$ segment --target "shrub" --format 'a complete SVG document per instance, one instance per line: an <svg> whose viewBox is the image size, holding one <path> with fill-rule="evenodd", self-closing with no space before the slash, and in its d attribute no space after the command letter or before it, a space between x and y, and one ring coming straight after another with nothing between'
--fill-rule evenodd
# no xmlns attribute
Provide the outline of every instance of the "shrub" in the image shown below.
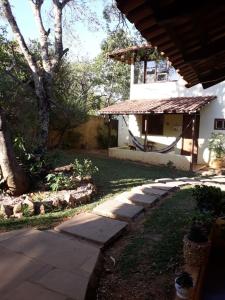
<svg viewBox="0 0 225 300"><path fill-rule="evenodd" d="M204 243L208 241L208 238L206 233L202 227L195 224L194 223L191 227L189 232L187 236L190 241L198 243Z"/></svg>
<svg viewBox="0 0 225 300"><path fill-rule="evenodd" d="M87 159L81 160L75 159L74 163L73 164L74 175L77 176L79 176L82 180L84 177L91 176L99 171L99 169L95 166L93 164L91 160Z"/></svg>
<svg viewBox="0 0 225 300"><path fill-rule="evenodd" d="M13 143L16 155L18 159L19 159L26 171L31 177L36 176L44 178L49 168L50 167L46 161L45 157L39 155L35 155L34 150L35 149L30 149L29 152L25 146L25 142L23 138L19 136L15 138Z"/></svg>
<svg viewBox="0 0 225 300"><path fill-rule="evenodd" d="M72 188L74 187L74 183L71 177L69 177L61 172L54 174L48 174L46 177L48 186L49 186L52 191L57 191L59 190Z"/></svg>
<svg viewBox="0 0 225 300"><path fill-rule="evenodd" d="M225 154L225 135L221 133L211 133L211 136L209 140L209 150L213 151L215 154L217 159L218 158L222 158Z"/></svg>
<svg viewBox="0 0 225 300"><path fill-rule="evenodd" d="M203 229L207 236L209 234L212 227L213 222L214 218L211 212L205 212L203 213L198 211L194 211L196 212L192 215L192 220L191 220L193 224L195 224Z"/></svg>
<svg viewBox="0 0 225 300"><path fill-rule="evenodd" d="M197 205L197 207L200 211L201 212L210 212L214 215L220 215L223 209L224 204L223 197L224 199L224 194L221 190L221 189L216 187L210 186L196 186L193 190L193 196L196 201Z"/></svg>

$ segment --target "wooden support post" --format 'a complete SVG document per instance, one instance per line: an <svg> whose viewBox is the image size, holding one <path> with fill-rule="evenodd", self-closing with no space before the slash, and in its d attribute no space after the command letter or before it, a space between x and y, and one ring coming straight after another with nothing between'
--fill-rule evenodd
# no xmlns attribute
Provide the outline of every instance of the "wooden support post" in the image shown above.
<svg viewBox="0 0 225 300"><path fill-rule="evenodd" d="M144 150L146 153L147 149L147 141L148 127L148 116L146 115L145 114L144 123L145 121L144 126L145 137L144 142Z"/></svg>
<svg viewBox="0 0 225 300"><path fill-rule="evenodd" d="M110 148L111 144L111 120L112 116L110 115L109 114L108 121L108 148Z"/></svg>
<svg viewBox="0 0 225 300"><path fill-rule="evenodd" d="M196 115L197 114L193 115L192 122L192 144L191 155L191 159L190 170L193 171L194 158L195 152L194 154L195 150L195 129L196 119Z"/></svg>

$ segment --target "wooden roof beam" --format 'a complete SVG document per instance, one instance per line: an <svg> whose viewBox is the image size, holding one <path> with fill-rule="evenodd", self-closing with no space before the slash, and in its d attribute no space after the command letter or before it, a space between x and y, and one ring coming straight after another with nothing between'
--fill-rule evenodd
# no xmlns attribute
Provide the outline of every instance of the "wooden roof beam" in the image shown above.
<svg viewBox="0 0 225 300"><path fill-rule="evenodd" d="M178 20L179 19L181 20L187 18L191 18L193 14L200 13L201 15L202 11L206 11L210 12L210 10L215 10L215 6L218 10L220 6L224 6L224 0L216 0L212 1L202 0L195 1L191 0L187 1L173 1L170 5L163 7L158 5L158 0L154 0L150 2L152 7L154 11L154 14L158 23L165 24L171 23Z"/></svg>
<svg viewBox="0 0 225 300"><path fill-rule="evenodd" d="M128 0L124 0L117 2L117 6L121 12L122 11L125 15L126 14L135 9L139 6L145 3L145 0L132 0L126 1Z"/></svg>
<svg viewBox="0 0 225 300"><path fill-rule="evenodd" d="M183 57L186 62L190 63L202 60L206 60L224 52L225 52L225 39L221 39L211 44L207 45L207 47L202 48L197 51L193 52L193 54L184 55Z"/></svg>
<svg viewBox="0 0 225 300"><path fill-rule="evenodd" d="M221 81L222 81L224 77L225 79L225 68L220 68L222 69L216 69L212 70L206 75L201 75L200 73L199 78L202 83L206 83L207 82L220 80Z"/></svg>

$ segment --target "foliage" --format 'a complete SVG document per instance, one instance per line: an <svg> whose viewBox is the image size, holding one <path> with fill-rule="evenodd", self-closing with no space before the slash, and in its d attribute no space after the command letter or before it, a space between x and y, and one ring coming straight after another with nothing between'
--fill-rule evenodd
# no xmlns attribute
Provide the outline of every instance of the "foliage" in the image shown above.
<svg viewBox="0 0 225 300"><path fill-rule="evenodd" d="M15 138L14 139L13 143L15 152L18 159L22 164L26 171L30 176L31 178L34 177L33 179L38 179L35 177L43 177L47 174L46 173L49 168L49 166L45 157L41 157L37 155L35 155L34 148L30 147L29 151L25 146L25 142L23 137L19 136Z"/></svg>
<svg viewBox="0 0 225 300"><path fill-rule="evenodd" d="M196 210L194 214L191 217L191 219L192 223L200 227L205 231L207 235L209 234L212 227L213 221L214 221L214 217L210 211L208 212L203 212L205 213L198 211L200 210Z"/></svg>
<svg viewBox="0 0 225 300"><path fill-rule="evenodd" d="M4 28L0 27L0 104L6 115L12 137L15 137L22 134L28 145L34 143L34 133L36 129L36 101L33 90L30 71L22 55L18 50L18 46L15 42L7 40L7 33Z"/></svg>
<svg viewBox="0 0 225 300"><path fill-rule="evenodd" d="M221 189L216 187L210 186L196 186L193 190L193 196L196 202L198 208L200 212L210 212L214 215L220 215L223 209L224 205L224 194L221 190Z"/></svg>
<svg viewBox="0 0 225 300"><path fill-rule="evenodd" d="M59 71L54 78L53 89L55 102L52 106L52 110L50 116L50 128L57 130L61 130L73 128L86 121L88 116L87 115L89 108L88 104L92 99L88 92L87 86L89 85L87 74L84 72L85 68L77 63L72 64L65 61L61 64Z"/></svg>
<svg viewBox="0 0 225 300"><path fill-rule="evenodd" d="M117 145L117 136L111 132L110 141L110 145L109 144L108 128L106 127L99 126L97 130L97 137L96 135L98 145L100 148L101 149L106 149L110 146L110 147L116 147Z"/></svg>
<svg viewBox="0 0 225 300"><path fill-rule="evenodd" d="M130 80L130 66L116 61L110 60L108 57L108 53L113 51L119 48L125 48L133 45L133 39L127 35L124 30L121 29L117 31L108 34L107 38L102 42L101 49L101 53L97 57L94 62L94 67L96 74L96 83L98 87L98 93L102 95L102 102L101 107L108 106L116 101L129 98Z"/></svg>
<svg viewBox="0 0 225 300"><path fill-rule="evenodd" d="M194 224L192 224L192 225L189 232L187 236L189 240L197 243L203 243L208 241L208 238L206 233L202 227L198 225Z"/></svg>
<svg viewBox="0 0 225 300"><path fill-rule="evenodd" d="M96 173L99 171L98 167L93 165L92 161L88 159L83 159L83 161L76 158L73 164L73 168L74 174L75 176L79 176L82 180L85 177L94 175Z"/></svg>
<svg viewBox="0 0 225 300"><path fill-rule="evenodd" d="M209 140L209 150L213 151L215 154L217 159L218 158L222 158L225 154L225 135L221 133L211 133L211 136Z"/></svg>
<svg viewBox="0 0 225 300"><path fill-rule="evenodd" d="M188 272L182 272L181 275L180 273L176 279L176 283L180 285L181 287L185 288L189 288L193 287L193 280L191 276Z"/></svg>
<svg viewBox="0 0 225 300"><path fill-rule="evenodd" d="M46 177L47 183L50 188L52 191L56 191L65 189L69 189L74 187L74 183L71 177L70 177L66 175L62 172L57 172L59 173L52 173L47 175Z"/></svg>

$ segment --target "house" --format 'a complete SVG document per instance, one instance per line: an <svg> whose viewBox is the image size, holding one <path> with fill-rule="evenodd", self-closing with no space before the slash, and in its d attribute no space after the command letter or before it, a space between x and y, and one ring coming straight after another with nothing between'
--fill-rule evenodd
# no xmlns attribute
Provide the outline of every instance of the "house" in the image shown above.
<svg viewBox="0 0 225 300"><path fill-rule="evenodd" d="M213 131L219 132L225 130L225 80L208 88L204 89L200 83L189 88L186 87L187 82L173 69L167 59L152 61L152 54L155 49L148 45L139 47L135 46L127 49L123 49L113 52L109 57L131 65L130 99L112 105L101 110L100 114L119 117L118 148L109 148L109 155L113 157L138 161L154 164L172 164L178 168L186 170L192 169L194 164L203 165L208 164L212 156L208 148L208 140Z"/></svg>

